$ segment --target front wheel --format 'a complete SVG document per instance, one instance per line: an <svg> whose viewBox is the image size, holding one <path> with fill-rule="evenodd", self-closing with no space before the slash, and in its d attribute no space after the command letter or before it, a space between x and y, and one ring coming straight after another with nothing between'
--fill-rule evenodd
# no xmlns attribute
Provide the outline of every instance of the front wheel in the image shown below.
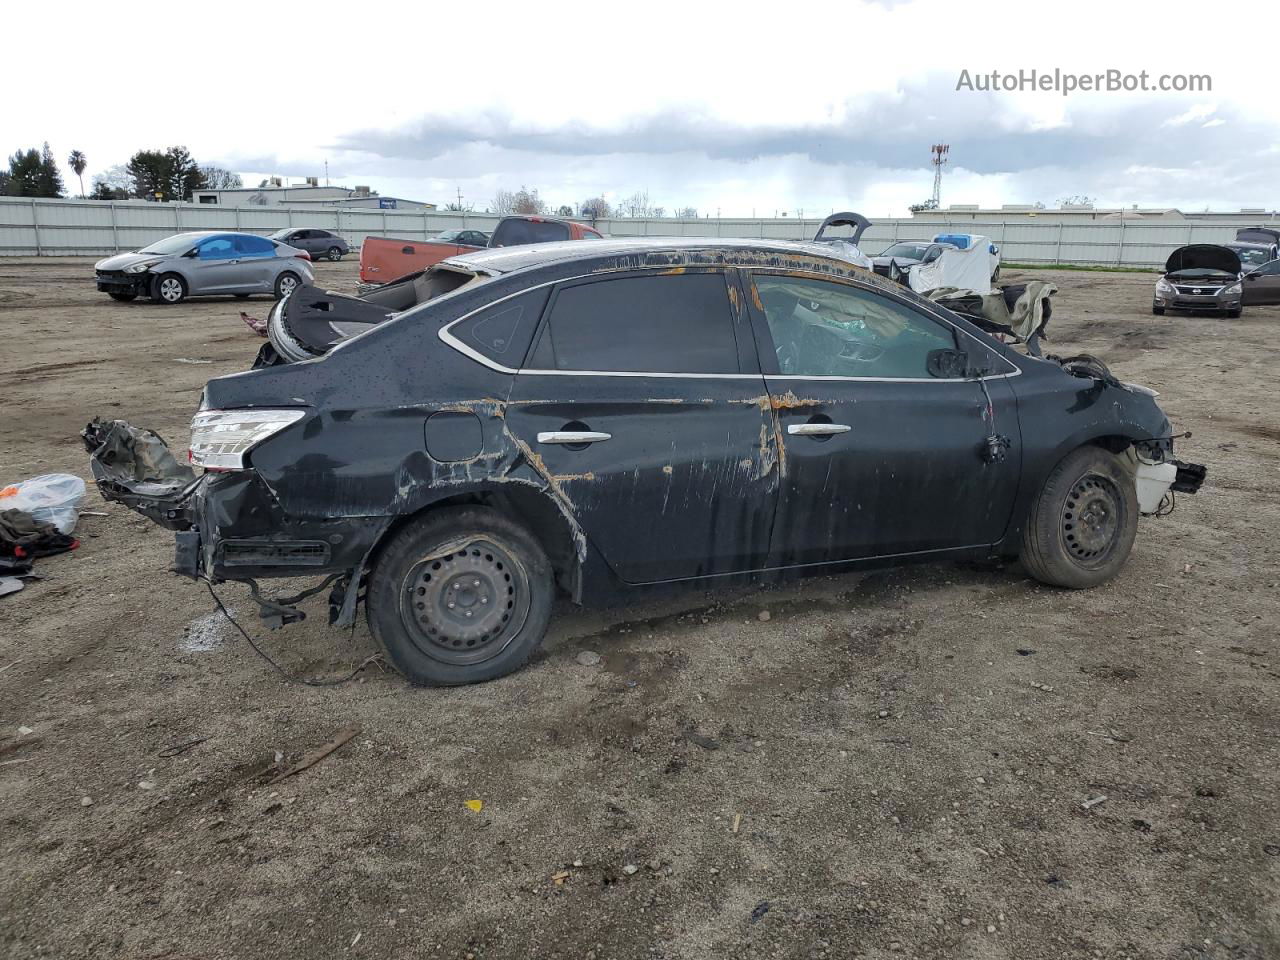
<svg viewBox="0 0 1280 960"><path fill-rule="evenodd" d="M1229 318L1239 318L1243 311L1239 308L1226 311L1226 316Z"/></svg>
<svg viewBox="0 0 1280 960"><path fill-rule="evenodd" d="M182 302L187 295L187 285L183 278L175 273L165 273L153 280L151 296L152 302L174 305Z"/></svg>
<svg viewBox="0 0 1280 960"><path fill-rule="evenodd" d="M274 287L274 295L277 300L282 299L292 294L300 285L301 281L298 275L289 271L284 271L277 278Z"/></svg>
<svg viewBox="0 0 1280 960"><path fill-rule="evenodd" d="M1096 586L1114 577L1129 557L1136 534L1139 510L1134 479L1117 456L1097 446L1084 446L1067 455L1050 473L1032 508L1023 532L1022 563L1035 578L1050 585L1078 589Z"/></svg>
<svg viewBox="0 0 1280 960"><path fill-rule="evenodd" d="M452 507L425 514L396 533L377 559L369 578L366 612L370 628L392 665L415 685L459 685L489 680L510 673L524 665L542 640L549 620L554 593L551 567L538 541L524 528L498 512L478 507Z"/></svg>
<svg viewBox="0 0 1280 960"><path fill-rule="evenodd" d="M1161 316L1165 315L1165 308L1153 306L1152 309L1152 314L1154 315Z"/></svg>
<svg viewBox="0 0 1280 960"><path fill-rule="evenodd" d="M336 246L328 248L327 255L328 260L332 262L339 262L342 258L343 254L340 248Z"/></svg>
<svg viewBox="0 0 1280 960"><path fill-rule="evenodd" d="M109 296L114 300L121 302L130 302L136 299L137 295L136 293L116 292L109 292Z"/></svg>

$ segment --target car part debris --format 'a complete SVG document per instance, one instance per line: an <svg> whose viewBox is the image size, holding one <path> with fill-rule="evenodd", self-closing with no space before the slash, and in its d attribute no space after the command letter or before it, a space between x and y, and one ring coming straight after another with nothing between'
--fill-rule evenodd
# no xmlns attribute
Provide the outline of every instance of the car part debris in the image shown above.
<svg viewBox="0 0 1280 960"><path fill-rule="evenodd" d="M50 524L63 534L70 534L75 528L78 517L78 509L85 497L85 482L78 477L70 474L46 474L0 488L0 510L18 510L27 514L38 523Z"/></svg>
<svg viewBox="0 0 1280 960"><path fill-rule="evenodd" d="M275 776L267 785L271 785L306 770L332 754L356 736L361 732L359 728L347 728L338 732L331 741L309 752L288 768Z"/></svg>

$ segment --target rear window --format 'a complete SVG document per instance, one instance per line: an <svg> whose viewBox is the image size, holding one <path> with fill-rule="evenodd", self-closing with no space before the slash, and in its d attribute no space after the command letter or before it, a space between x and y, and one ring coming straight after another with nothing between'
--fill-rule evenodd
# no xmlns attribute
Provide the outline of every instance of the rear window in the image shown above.
<svg viewBox="0 0 1280 960"><path fill-rule="evenodd" d="M737 345L725 278L720 272L616 278L563 287L558 292L530 364L531 368L609 372L739 373Z"/></svg>
<svg viewBox="0 0 1280 960"><path fill-rule="evenodd" d="M500 223L496 229L490 245L494 247L562 241L570 238L567 224L551 221L535 221L519 219L509 219Z"/></svg>

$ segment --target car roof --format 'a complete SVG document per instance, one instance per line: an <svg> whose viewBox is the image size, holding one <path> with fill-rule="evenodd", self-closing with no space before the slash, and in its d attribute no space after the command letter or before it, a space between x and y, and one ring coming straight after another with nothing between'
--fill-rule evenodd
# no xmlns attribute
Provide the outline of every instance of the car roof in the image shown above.
<svg viewBox="0 0 1280 960"><path fill-rule="evenodd" d="M445 259L441 265L496 275L557 264L578 262L593 269L641 269L654 266L711 265L742 266L817 266L825 272L868 272L854 264L833 255L829 244L806 241L701 237L607 237L590 242L568 241L494 248Z"/></svg>

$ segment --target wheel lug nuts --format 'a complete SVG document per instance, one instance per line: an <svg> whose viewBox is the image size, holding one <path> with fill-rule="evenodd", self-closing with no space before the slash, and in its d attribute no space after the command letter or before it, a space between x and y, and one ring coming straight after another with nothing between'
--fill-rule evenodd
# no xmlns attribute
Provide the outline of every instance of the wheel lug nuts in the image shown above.
<svg viewBox="0 0 1280 960"><path fill-rule="evenodd" d="M473 581L473 586L478 587L481 585L479 580L477 579Z"/></svg>
<svg viewBox="0 0 1280 960"><path fill-rule="evenodd" d="M483 604L487 604L488 600L487 596L483 597L482 596L480 602Z"/></svg>
<svg viewBox="0 0 1280 960"><path fill-rule="evenodd" d="M473 616L473 612L469 610L465 612L465 616L469 618Z"/></svg>
<svg viewBox="0 0 1280 960"><path fill-rule="evenodd" d="M452 602L448 602L447 606L449 609L453 609L455 607L455 603L451 601Z"/></svg>

